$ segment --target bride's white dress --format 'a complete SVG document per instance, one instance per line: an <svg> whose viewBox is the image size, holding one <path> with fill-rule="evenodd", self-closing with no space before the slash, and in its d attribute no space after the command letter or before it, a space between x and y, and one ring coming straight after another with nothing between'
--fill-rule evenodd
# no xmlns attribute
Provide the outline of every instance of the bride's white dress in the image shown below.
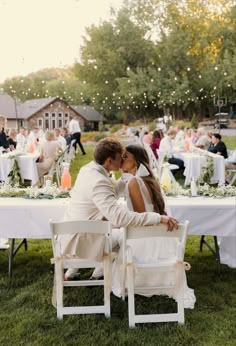
<svg viewBox="0 0 236 346"><path fill-rule="evenodd" d="M132 252L135 262L140 263L150 263L154 262L158 259L163 259L169 257L173 257L176 251L176 239L156 238L150 238L146 240L143 239L129 240L128 245L132 248ZM143 270L139 268L135 273L135 285L140 287L145 286L171 285L175 279L175 275L173 272L169 271L156 275L153 270ZM114 295L121 298L121 288L122 240L122 234L119 240L120 246L120 250L113 267L112 280L112 290ZM193 289L189 288L187 285L186 275L185 274L184 293L184 307L187 308L193 309L196 300ZM142 179L138 176L136 176L137 181L138 181L145 205L147 211L153 212L153 205L151 201L149 193ZM129 196L128 189L128 185L127 183L126 192L126 201L129 210L133 210L132 203ZM145 296L150 296L154 294L149 289L148 292L144 290L139 293ZM176 297L176 292L173 291L172 293L168 292L168 296L174 298ZM164 289L159 294L167 295Z"/></svg>

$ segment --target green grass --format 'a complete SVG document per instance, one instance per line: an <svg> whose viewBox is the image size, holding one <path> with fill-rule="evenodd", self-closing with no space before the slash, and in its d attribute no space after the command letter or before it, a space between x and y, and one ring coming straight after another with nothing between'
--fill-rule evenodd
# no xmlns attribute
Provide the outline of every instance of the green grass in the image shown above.
<svg viewBox="0 0 236 346"><path fill-rule="evenodd" d="M51 304L51 298L53 282L53 266L49 263L52 256L50 240L28 240L29 248L26 253L22 248L14 259L13 272L13 277L9 279L7 274L8 260L8 251L0 251L0 345L52 346L71 345L169 345L203 346L220 345L235 345L236 335L236 290L235 286L236 278L236 270L223 265L221 275L217 275L216 264L212 255L206 248L199 252L199 243L200 237L188 236L185 260L191 263L192 268L187 274L189 287L194 288L197 300L195 310L185 310L185 326L179 326L175 323L166 323L139 325L135 330L128 329L127 301L124 302L112 295L111 304L111 319L107 320L103 315L81 315L65 316L62 322L56 319L56 311ZM101 288L68 288L64 291L67 303L77 302L84 304L100 303L102 299L102 293ZM146 312L155 310L168 311L176 305L172 301L161 297L144 298L146 297L136 297L138 312ZM87 155L83 156L79 153L73 162L72 169L72 176L73 182L81 166L91 160L93 147L86 146ZM91 271L84 271L82 275L89 275Z"/></svg>

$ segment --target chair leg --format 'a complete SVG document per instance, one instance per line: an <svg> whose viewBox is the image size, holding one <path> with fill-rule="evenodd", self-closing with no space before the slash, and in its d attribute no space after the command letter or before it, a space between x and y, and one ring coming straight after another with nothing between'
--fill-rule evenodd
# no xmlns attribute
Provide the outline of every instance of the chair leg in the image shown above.
<svg viewBox="0 0 236 346"><path fill-rule="evenodd" d="M63 305L63 292L64 284L63 286L64 276L64 272L63 267L61 263L57 263L59 264L55 264L56 285L56 296L57 314L57 318L60 320L64 319L63 318L63 311L62 313Z"/></svg>
<svg viewBox="0 0 236 346"><path fill-rule="evenodd" d="M105 258L104 259L104 297L105 313L105 317L109 318L110 316L110 302L111 284L111 260L107 257Z"/></svg>
<svg viewBox="0 0 236 346"><path fill-rule="evenodd" d="M179 267L177 271L177 281L178 289L177 300L178 318L178 324L184 324L185 320L184 315L184 292L183 281L184 269L181 267Z"/></svg>
<svg viewBox="0 0 236 346"><path fill-rule="evenodd" d="M134 328L135 326L135 306L134 287L134 276L133 269L132 265L128 265L127 270L127 275L128 293L128 308L129 326L130 328Z"/></svg>
<svg viewBox="0 0 236 346"><path fill-rule="evenodd" d="M200 250L201 252L203 247L204 241L204 236L205 238L204 234L202 237L201 235L200 244Z"/></svg>
<svg viewBox="0 0 236 346"><path fill-rule="evenodd" d="M215 252L215 256L217 264L217 269L219 275L221 271L221 265L220 258L219 247L218 243L217 236L214 236Z"/></svg>

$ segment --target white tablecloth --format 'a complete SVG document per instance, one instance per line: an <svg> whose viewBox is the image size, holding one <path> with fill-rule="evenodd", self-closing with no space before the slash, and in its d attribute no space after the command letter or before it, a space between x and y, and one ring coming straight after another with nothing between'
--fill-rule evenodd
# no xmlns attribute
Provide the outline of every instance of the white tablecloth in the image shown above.
<svg viewBox="0 0 236 346"><path fill-rule="evenodd" d="M202 167L206 164L207 160L207 156L204 155L204 156L197 153L183 152L179 152L174 154L174 156L183 160L185 168L184 172L184 176L186 177L185 181L185 185L189 185L193 177L194 178L198 178L200 175L202 171ZM214 164L214 174L212 178L212 182L215 183L224 184L225 182L225 168L224 157L220 155L212 154L208 154L213 158ZM201 152L204 153L203 149Z"/></svg>
<svg viewBox="0 0 236 346"><path fill-rule="evenodd" d="M167 203L171 210L173 216L181 222L187 219L190 221L189 235L211 235L219 237L220 245L220 253L221 263L229 265L231 267L236 268L236 197L223 198L185 197L167 197Z"/></svg>
<svg viewBox="0 0 236 346"><path fill-rule="evenodd" d="M31 184L34 185L38 182L38 173L36 163L37 158L39 157L39 153L28 153L16 157L19 165L21 177L22 179L31 180ZM13 163L13 159L9 159L9 155L14 155L14 152L9 153L5 153L0 155L0 181L6 181L9 173L11 170Z"/></svg>
<svg viewBox="0 0 236 346"><path fill-rule="evenodd" d="M167 197L167 203L171 210L173 216L181 222L187 219L190 221L189 235L214 235L220 237L220 249L221 263L225 264L236 268L236 197L224 198L211 198L197 197L193 198L183 197ZM68 203L68 199L37 200L18 198L0 198L0 238L50 238L49 218L57 221L62 220Z"/></svg>
<svg viewBox="0 0 236 346"><path fill-rule="evenodd" d="M16 198L0 198L0 238L26 238L47 239L51 238L49 223L49 220L60 221L63 217L69 199L59 199L47 200Z"/></svg>

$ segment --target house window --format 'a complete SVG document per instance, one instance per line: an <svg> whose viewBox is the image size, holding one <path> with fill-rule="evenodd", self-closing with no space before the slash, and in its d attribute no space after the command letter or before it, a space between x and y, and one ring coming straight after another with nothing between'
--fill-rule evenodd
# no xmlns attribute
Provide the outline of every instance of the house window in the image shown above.
<svg viewBox="0 0 236 346"><path fill-rule="evenodd" d="M43 118L38 118L37 121L37 125L38 127L42 127L43 129Z"/></svg>
<svg viewBox="0 0 236 346"><path fill-rule="evenodd" d="M62 118L63 114L62 113L58 113L58 118Z"/></svg>
<svg viewBox="0 0 236 346"><path fill-rule="evenodd" d="M68 119L69 121L68 115L69 117L68 113L64 113L64 126L67 126L68 124Z"/></svg>
<svg viewBox="0 0 236 346"><path fill-rule="evenodd" d="M51 129L53 129L57 127L56 124L56 119L51 119Z"/></svg>
<svg viewBox="0 0 236 346"><path fill-rule="evenodd" d="M45 113L45 118L49 118L49 113Z"/></svg>
<svg viewBox="0 0 236 346"><path fill-rule="evenodd" d="M51 115L52 118L55 118L56 116L55 112L54 114L53 112Z"/></svg>
<svg viewBox="0 0 236 346"><path fill-rule="evenodd" d="M49 126L49 119L45 119L45 129L49 130L50 129Z"/></svg>
<svg viewBox="0 0 236 346"><path fill-rule="evenodd" d="M58 126L59 128L63 127L63 123L62 119L58 119Z"/></svg>

